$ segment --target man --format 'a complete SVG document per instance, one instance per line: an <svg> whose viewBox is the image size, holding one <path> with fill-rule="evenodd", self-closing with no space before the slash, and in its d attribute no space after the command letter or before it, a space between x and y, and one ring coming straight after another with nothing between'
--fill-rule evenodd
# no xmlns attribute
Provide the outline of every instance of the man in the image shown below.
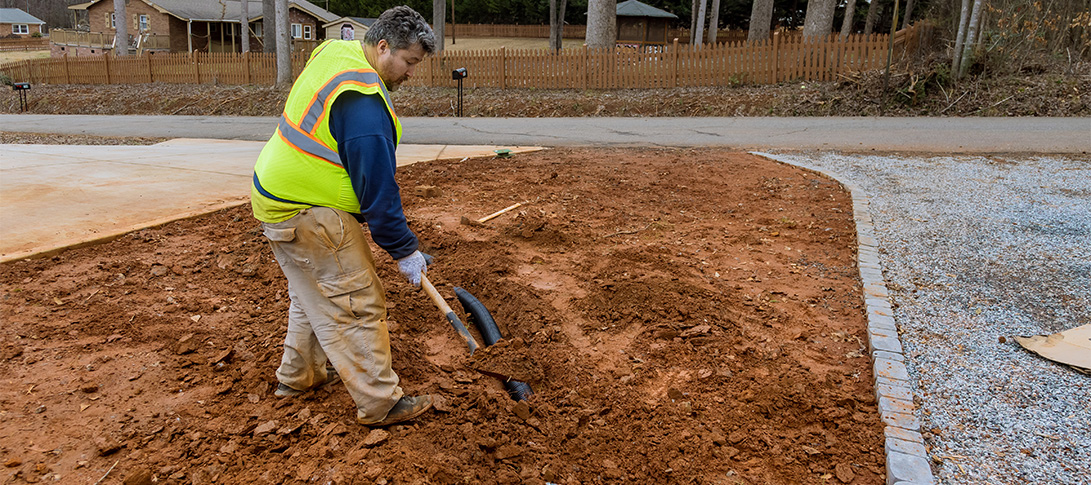
<svg viewBox="0 0 1091 485"><path fill-rule="evenodd" d="M357 421L368 426L384 426L415 418L432 407L432 396L405 396L392 369L384 290L376 274L374 261L359 221L368 223L373 241L397 261L399 271L418 287L426 266L415 235L408 227L395 180L395 149L401 137L401 127L388 94L410 77L418 63L434 51L434 34L420 14L403 5L383 12L361 41L328 40L317 48L291 90L278 128L256 161L251 196L253 211L287 280L290 303L283 358L276 374L279 383L275 395L288 398L342 380L357 406Z"/></svg>

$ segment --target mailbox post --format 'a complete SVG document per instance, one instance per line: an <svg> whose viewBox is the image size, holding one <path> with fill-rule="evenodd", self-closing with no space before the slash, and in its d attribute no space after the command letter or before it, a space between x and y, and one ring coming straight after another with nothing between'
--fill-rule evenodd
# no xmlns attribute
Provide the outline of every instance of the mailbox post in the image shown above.
<svg viewBox="0 0 1091 485"><path fill-rule="evenodd" d="M463 117L463 79L468 76L467 68L463 68L459 68L452 71L452 79L458 81L458 96L457 117Z"/></svg>
<svg viewBox="0 0 1091 485"><path fill-rule="evenodd" d="M27 91L31 89L30 83L26 82L17 82L12 84L13 91L17 91L20 96L20 112L24 112L28 109L27 100Z"/></svg>

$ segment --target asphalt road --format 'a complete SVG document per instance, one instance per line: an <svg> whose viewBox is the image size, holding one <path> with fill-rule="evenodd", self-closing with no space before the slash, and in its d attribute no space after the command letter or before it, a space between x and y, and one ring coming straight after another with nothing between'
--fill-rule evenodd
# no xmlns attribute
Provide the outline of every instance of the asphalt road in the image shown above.
<svg viewBox="0 0 1091 485"><path fill-rule="evenodd" d="M904 118L832 117L818 118L778 117L702 118L403 118L404 142L413 144L583 146L716 146L752 150L813 150L853 152L997 153L1091 154L1091 118ZM0 115L0 130L18 132L254 140L267 140L274 130L275 117L37 115Z"/></svg>

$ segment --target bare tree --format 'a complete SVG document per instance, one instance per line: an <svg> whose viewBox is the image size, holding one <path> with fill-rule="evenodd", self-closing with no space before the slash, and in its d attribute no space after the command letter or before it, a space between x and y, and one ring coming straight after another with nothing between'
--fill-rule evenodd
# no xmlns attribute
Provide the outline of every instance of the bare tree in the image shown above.
<svg viewBox="0 0 1091 485"><path fill-rule="evenodd" d="M710 17L707 38L708 38L707 42L711 44L716 44L718 37L718 28L720 4L720 0L712 0L712 4L709 17Z"/></svg>
<svg viewBox="0 0 1091 485"><path fill-rule="evenodd" d="M436 41L435 49L437 53L444 51L445 35L446 13L446 0L433 0L433 31Z"/></svg>
<svg viewBox="0 0 1091 485"><path fill-rule="evenodd" d="M586 41L588 47L597 48L614 47L616 43L616 0L588 0L588 7Z"/></svg>
<svg viewBox="0 0 1091 485"><path fill-rule="evenodd" d="M847 2L844 13L844 17L840 33L840 39L846 39L852 32L853 22L854 20L856 0L847 0Z"/></svg>
<svg viewBox="0 0 1091 485"><path fill-rule="evenodd" d="M880 0L871 0L869 4L868 13L866 19L864 31L864 36L869 36L872 34L874 26L882 12L883 7L880 3Z"/></svg>
<svg viewBox="0 0 1091 485"><path fill-rule="evenodd" d="M837 4L837 0L809 0L807 6L805 21L802 35L806 39L823 39L829 37L831 32L834 18L834 14Z"/></svg>
<svg viewBox="0 0 1091 485"><path fill-rule="evenodd" d="M268 53L277 53L277 28L275 12L277 0L262 0L262 8L263 52Z"/></svg>
<svg viewBox="0 0 1091 485"><path fill-rule="evenodd" d="M952 56L952 67L951 72L957 79L957 74L960 69L962 54L962 50L965 39L965 35L970 16L971 6L970 0L962 0L962 6L960 14L955 43L953 47Z"/></svg>
<svg viewBox="0 0 1091 485"><path fill-rule="evenodd" d="M249 0L241 0L240 2L241 40L241 52L246 53L250 51L249 30L249 7L248 9Z"/></svg>
<svg viewBox="0 0 1091 485"><path fill-rule="evenodd" d="M915 5L915 0L907 0L904 18L902 24L902 29L907 28L910 24L911 17L913 9Z"/></svg>
<svg viewBox="0 0 1091 485"><path fill-rule="evenodd" d="M126 7L126 0L114 0L114 21L116 33L115 32L114 52L116 56L129 56L128 48L129 46L128 37Z"/></svg>
<svg viewBox="0 0 1091 485"><path fill-rule="evenodd" d="M288 7L288 0L276 0L275 5L275 22L276 28L275 32L276 42L276 70L277 74L276 81L277 85L283 87L289 86L292 80L291 65L291 42L289 36Z"/></svg>
<svg viewBox="0 0 1091 485"><path fill-rule="evenodd" d="M767 40L769 37L774 3L773 0L754 0L749 24L748 41L753 42Z"/></svg>
<svg viewBox="0 0 1091 485"><path fill-rule="evenodd" d="M691 0L691 20L689 32L689 42L691 45L696 43L698 41L695 39L696 27L699 22L698 17L698 0Z"/></svg>
<svg viewBox="0 0 1091 485"><path fill-rule="evenodd" d="M555 52L560 51L562 47L562 43L564 23L564 19L567 0L550 0L550 26L549 49Z"/></svg>
<svg viewBox="0 0 1091 485"><path fill-rule="evenodd" d="M957 78L960 79L966 76L970 65L972 64L971 59L977 38L980 24L979 21L981 14L983 0L974 0L971 16L968 25L961 57L960 67L957 73Z"/></svg>
<svg viewBox="0 0 1091 485"><path fill-rule="evenodd" d="M694 44L702 43L704 40L704 28L706 13L707 0L698 0L699 2L697 19L697 23L694 27Z"/></svg>

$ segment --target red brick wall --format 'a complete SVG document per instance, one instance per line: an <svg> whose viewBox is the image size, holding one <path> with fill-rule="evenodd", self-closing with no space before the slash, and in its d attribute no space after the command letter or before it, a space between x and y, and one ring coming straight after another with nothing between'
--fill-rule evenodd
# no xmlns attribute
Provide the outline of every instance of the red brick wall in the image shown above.
<svg viewBox="0 0 1091 485"><path fill-rule="evenodd" d="M139 15L148 15L148 29L146 33L165 35L170 33L169 20L175 17L160 12L142 1L130 1L126 6L126 13L129 18L127 26L129 35L134 35L138 33L138 23ZM112 2L102 1L88 8L88 18L91 32L103 32L112 33L116 30L110 27L109 16L114 10Z"/></svg>
<svg viewBox="0 0 1091 485"><path fill-rule="evenodd" d="M41 33L41 24L28 24L28 34L18 34L17 37L27 38L32 37L34 33ZM13 24L6 24L0 24L0 37L7 37L13 33Z"/></svg>

